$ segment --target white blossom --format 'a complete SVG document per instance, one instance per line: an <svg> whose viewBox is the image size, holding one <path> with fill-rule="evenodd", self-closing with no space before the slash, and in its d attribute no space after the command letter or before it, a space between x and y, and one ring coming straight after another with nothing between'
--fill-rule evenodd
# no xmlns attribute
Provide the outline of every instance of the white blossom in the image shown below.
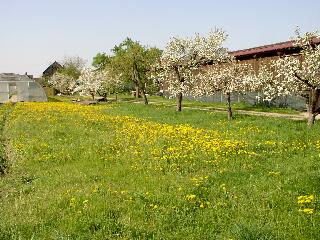
<svg viewBox="0 0 320 240"><path fill-rule="evenodd" d="M218 92L220 92L226 95L236 92L245 92L253 90L253 87L256 81L255 75L251 65L250 65L236 61L233 57L229 56L229 61L224 63L215 64L212 66L208 66L203 70L198 73L197 79L197 83L192 90L192 95L197 96L208 95L212 95Z"/></svg>
<svg viewBox="0 0 320 240"><path fill-rule="evenodd" d="M85 96L89 96L89 95L93 97L98 94L103 96L107 96L107 94L110 94L119 91L121 91L123 84L121 80L120 82L120 77L113 77L108 70L104 69L105 70L97 70L89 68L84 68L82 71L80 76L77 82L78 84L76 88L75 87L74 92L78 92L80 95Z"/></svg>
<svg viewBox="0 0 320 240"><path fill-rule="evenodd" d="M49 79L48 83L51 85L60 92L64 94L71 94L74 90L76 86L76 79L73 77L69 75L57 72Z"/></svg>
<svg viewBox="0 0 320 240"><path fill-rule="evenodd" d="M261 90L268 99L272 99L278 96L295 95L301 95L312 88L315 89L320 89L320 45L316 46L313 45L313 40L320 37L317 32L307 33L303 36L300 36L299 30L297 30L297 39L293 41L295 47L301 48L300 56L285 56L268 64L266 64L259 69L258 78Z"/></svg>
<svg viewBox="0 0 320 240"><path fill-rule="evenodd" d="M75 87L74 92L78 92L81 96L86 96L91 95L94 99L94 97L101 86L103 79L100 74L99 71L96 71L90 68L84 68L81 72L81 74L77 82L78 84L76 88Z"/></svg>
<svg viewBox="0 0 320 240"><path fill-rule="evenodd" d="M158 75L158 79L161 79L166 85L168 90L171 95L176 95L180 93L184 95L189 93L195 84L196 80L197 70L207 64L221 62L225 61L227 54L227 49L221 46L224 41L225 41L227 36L224 31L217 29L209 33L207 37L203 37L198 34L193 38L172 38L163 52L161 59L161 64L160 68L162 69Z"/></svg>

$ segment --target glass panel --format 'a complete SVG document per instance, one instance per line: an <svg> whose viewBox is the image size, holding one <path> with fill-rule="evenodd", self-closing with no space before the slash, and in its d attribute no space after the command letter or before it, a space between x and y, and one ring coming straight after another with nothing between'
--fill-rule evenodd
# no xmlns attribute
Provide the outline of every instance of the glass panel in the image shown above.
<svg viewBox="0 0 320 240"><path fill-rule="evenodd" d="M7 83L0 82L0 103L3 103L8 101L9 99L9 84Z"/></svg>
<svg viewBox="0 0 320 240"><path fill-rule="evenodd" d="M18 92L17 97L18 95L17 100L18 101L22 101L26 102L29 101L29 95L28 86L28 82L18 82L16 83L17 87L17 94Z"/></svg>
<svg viewBox="0 0 320 240"><path fill-rule="evenodd" d="M31 101L42 102L47 101L47 97L43 89L38 83L34 82L29 82L29 101Z"/></svg>
<svg viewBox="0 0 320 240"><path fill-rule="evenodd" d="M2 93L4 92L0 93L0 103L4 103L9 101L9 93Z"/></svg>
<svg viewBox="0 0 320 240"><path fill-rule="evenodd" d="M0 93L4 93L2 92L8 93L9 91L9 84L4 82L0 82Z"/></svg>

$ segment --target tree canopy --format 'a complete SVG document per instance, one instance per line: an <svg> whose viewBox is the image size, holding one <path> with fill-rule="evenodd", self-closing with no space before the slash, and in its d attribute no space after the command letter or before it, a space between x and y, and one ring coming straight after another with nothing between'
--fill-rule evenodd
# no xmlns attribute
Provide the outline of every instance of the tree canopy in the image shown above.
<svg viewBox="0 0 320 240"><path fill-rule="evenodd" d="M181 111L182 96L185 95L190 94L191 89L195 86L196 80L195 74L198 74L198 69L209 64L213 64L226 61L228 56L227 49L222 46L227 37L226 33L220 29L213 30L206 36L201 36L197 34L192 38L172 38L166 46L161 57L161 63L159 69L159 76L168 86L168 90L172 96L173 95L177 97L177 111Z"/></svg>
<svg viewBox="0 0 320 240"><path fill-rule="evenodd" d="M140 43L129 38L126 38L123 42L116 46L111 50L113 54L109 56L104 53L98 53L94 58L93 62L93 66L100 68L108 69L109 72L120 77L121 81L125 84L132 85L136 88L137 96L140 92L144 98L146 105L148 102L146 95L146 90L149 85L153 84L152 80L149 76L149 72L151 68L155 61L160 58L161 52L158 48L151 48L141 45Z"/></svg>
<svg viewBox="0 0 320 240"><path fill-rule="evenodd" d="M293 40L294 46L301 49L299 57L295 56L285 56L264 66L259 70L258 77L258 82L260 85L260 89L264 94L266 99L270 100L277 96L298 95L304 96L307 92L309 118L308 122L309 126L313 125L315 118L320 112L320 45L316 46L313 42L315 39L320 38L319 32L308 32L303 35L300 34L300 30L296 29L296 38Z"/></svg>

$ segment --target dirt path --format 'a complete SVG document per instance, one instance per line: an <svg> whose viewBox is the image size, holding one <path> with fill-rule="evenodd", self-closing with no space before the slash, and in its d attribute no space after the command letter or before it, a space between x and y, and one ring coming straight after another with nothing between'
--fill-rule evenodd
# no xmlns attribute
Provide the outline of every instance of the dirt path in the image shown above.
<svg viewBox="0 0 320 240"><path fill-rule="evenodd" d="M269 112L262 112L243 110L234 110L234 112L238 114L242 114L256 116L260 116L271 117L288 119L295 120L306 120L307 118L307 113L293 114L288 114ZM221 109L206 107L184 107L190 109L194 109L206 111L227 112L227 110L221 108ZM317 118L319 119L319 115Z"/></svg>

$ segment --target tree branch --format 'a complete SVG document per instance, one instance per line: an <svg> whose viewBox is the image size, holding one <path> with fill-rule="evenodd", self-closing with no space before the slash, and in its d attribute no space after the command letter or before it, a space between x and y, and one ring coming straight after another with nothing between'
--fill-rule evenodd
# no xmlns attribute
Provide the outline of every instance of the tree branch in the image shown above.
<svg viewBox="0 0 320 240"><path fill-rule="evenodd" d="M306 84L307 86L311 88L315 88L315 86L309 83L309 81L305 79L303 79L296 73L295 72L295 77L299 80Z"/></svg>
<svg viewBox="0 0 320 240"><path fill-rule="evenodd" d="M178 77L179 82L182 82L180 83L184 82L184 81L183 77L182 79L180 73L177 66L173 66L175 72L177 77Z"/></svg>

